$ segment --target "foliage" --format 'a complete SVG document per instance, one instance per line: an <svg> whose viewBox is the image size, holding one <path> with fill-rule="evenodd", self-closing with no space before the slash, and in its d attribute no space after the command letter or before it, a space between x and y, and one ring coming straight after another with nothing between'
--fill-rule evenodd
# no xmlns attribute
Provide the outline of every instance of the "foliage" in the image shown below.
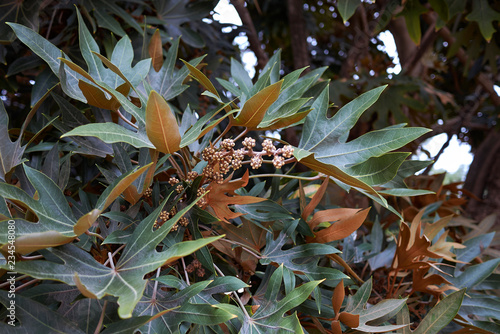
<svg viewBox="0 0 500 334"><path fill-rule="evenodd" d="M330 83L320 80L326 68L299 69L280 77L281 51L275 53L253 81L236 58L226 62L228 75L211 80L207 68L216 56L185 51L202 45L204 34L202 20L212 8L212 1L131 1L124 4L97 0L59 9L78 26L50 40L26 20L39 10L28 1L8 3L10 7L21 6L23 17L6 16L10 21L9 58L23 42L35 65L7 64L11 74L36 69L35 84L30 94L31 108L18 131L9 100L0 103L0 165L0 237L2 288L0 298L3 332L134 333L138 332L177 333L379 333L498 332L498 304L494 296L499 281L495 271L500 261L486 251L493 238L491 221L460 223L459 210L466 200L451 187L444 189L439 178L430 186L409 177L429 163L409 160L402 148L429 130L400 123L352 137L357 121L387 92L385 84L354 97L330 117ZM332 191L343 196L362 194L372 207L339 207L330 197ZM296 146L270 135L294 126L300 127L300 139ZM339 1L345 21L355 9L349 2ZM79 41L78 50L67 51L72 36ZM8 312L15 299L15 318ZM6 280L15 275L16 283ZM186 61L178 60L181 51Z"/></svg>

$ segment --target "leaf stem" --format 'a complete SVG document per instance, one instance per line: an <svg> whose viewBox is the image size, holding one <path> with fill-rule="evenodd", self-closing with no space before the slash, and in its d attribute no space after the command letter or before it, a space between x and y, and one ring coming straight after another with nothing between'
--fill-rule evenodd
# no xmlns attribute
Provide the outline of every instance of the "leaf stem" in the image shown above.
<svg viewBox="0 0 500 334"><path fill-rule="evenodd" d="M22 256L22 260L27 260L27 261L31 260L35 260L44 258L44 256L42 255L37 255L33 256Z"/></svg>
<svg viewBox="0 0 500 334"><path fill-rule="evenodd" d="M249 319L251 318L248 313L244 305L238 295L236 291L231 292L234 296L238 304L242 310L246 318ZM225 276L221 270L214 264L213 265L214 267L217 272L223 277Z"/></svg>
<svg viewBox="0 0 500 334"><path fill-rule="evenodd" d="M124 248L125 248L126 244L123 244L125 245L121 245L118 249L115 250L111 256L111 258L114 258L118 252ZM110 259L109 257L108 260L106 260L104 264L105 266L109 263Z"/></svg>
<svg viewBox="0 0 500 334"><path fill-rule="evenodd" d="M232 126L230 121L225 129L216 139L213 143L214 144L218 142L219 140L223 138L226 133L227 135L227 133L230 129Z"/></svg>
<svg viewBox="0 0 500 334"><path fill-rule="evenodd" d="M12 283L9 281L5 282L0 284L0 288L3 288L8 286ZM15 280L16 281L17 281L30 277L29 275L21 275L23 276L16 277Z"/></svg>
<svg viewBox="0 0 500 334"><path fill-rule="evenodd" d="M28 282L21 285L16 288L15 289L16 292L23 289L24 288L30 285L40 281L39 279L34 279L30 281L28 281Z"/></svg>
<svg viewBox="0 0 500 334"><path fill-rule="evenodd" d="M173 155L178 156L181 161L183 165L184 169L184 171L186 174L189 170L187 166L187 163L183 156L177 152L174 152Z"/></svg>
<svg viewBox="0 0 500 334"><path fill-rule="evenodd" d="M184 271L186 282L189 286L190 284L190 282L188 274L185 263L184 259L182 256L181 261Z"/></svg>
<svg viewBox="0 0 500 334"><path fill-rule="evenodd" d="M129 125L136 129L138 129L138 126L137 126L127 119L126 119L122 113L117 109L116 111L119 117L125 122Z"/></svg>
<svg viewBox="0 0 500 334"><path fill-rule="evenodd" d="M110 266L114 271L115 267L113 260L113 256L111 252L108 252L108 257Z"/></svg>
<svg viewBox="0 0 500 334"><path fill-rule="evenodd" d="M294 179L312 181L317 180L322 178L324 176L320 174L316 175L318 176L310 177L306 177L296 176L284 174L259 174L255 175L250 175L249 178L253 178L270 177L282 177Z"/></svg>
<svg viewBox="0 0 500 334"><path fill-rule="evenodd" d="M261 257L263 256L259 254L259 255L257 254L253 251L247 248L247 246L239 242L230 240L229 239L221 238L220 241L223 241L228 243L235 244L241 247L242 247L242 249L259 259L263 258Z"/></svg>
<svg viewBox="0 0 500 334"><path fill-rule="evenodd" d="M94 334L96 334L100 333L102 325L104 320L105 312L107 305L107 300L105 300L103 306L100 318L95 331L94 330Z"/></svg>
<svg viewBox="0 0 500 334"><path fill-rule="evenodd" d="M185 179L184 174L182 170L178 164L175 160L172 155L168 158L168 159L171 164L177 169L177 173L178 173L180 178Z"/></svg>
<svg viewBox="0 0 500 334"><path fill-rule="evenodd" d="M238 136L234 138L234 141L236 141L240 139L249 132L249 129L248 128L244 128L246 129L238 135Z"/></svg>
<svg viewBox="0 0 500 334"><path fill-rule="evenodd" d="M156 295L159 281L157 279L154 283L154 286L152 296L152 302L156 300ZM161 268L162 267L158 267L157 270L156 274L156 278L158 278L160 274Z"/></svg>
<svg viewBox="0 0 500 334"><path fill-rule="evenodd" d="M362 284L364 284L364 282L352 269L338 254L329 254L328 257L335 262L345 268L347 272L359 282Z"/></svg>
<svg viewBox="0 0 500 334"><path fill-rule="evenodd" d="M91 232L87 230L85 233L86 234L90 236L96 237L97 238L101 240L102 241L103 241L106 239L104 238L100 235L96 233Z"/></svg>

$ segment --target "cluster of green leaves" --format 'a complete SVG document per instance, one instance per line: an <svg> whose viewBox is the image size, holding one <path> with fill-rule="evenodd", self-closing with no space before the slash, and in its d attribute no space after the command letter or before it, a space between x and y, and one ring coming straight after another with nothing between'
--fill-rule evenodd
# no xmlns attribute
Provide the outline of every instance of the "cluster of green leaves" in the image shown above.
<svg viewBox="0 0 500 334"><path fill-rule="evenodd" d="M229 79L217 78L218 89L202 70L203 56L178 63L179 39L167 39L157 32L147 41L149 56L135 62L132 40L104 17L96 22L123 37L106 47L107 58L86 25L84 17L76 10L81 61L72 61L66 53L32 29L18 23L9 23L16 37L47 64L56 82L37 100L13 142L8 126L9 114L0 101L0 179L0 219L1 273L6 279L8 270L19 272L15 327L2 321L0 328L6 332L132 333L139 332L178 333L256 333L271 332L348 333L411 332L407 298L399 298L374 286L371 278L364 283L355 272L356 262L368 263L382 251L395 257L394 242L387 244L379 223L367 240L352 238L367 219L368 210L345 209L319 203L330 183L365 194L375 202L399 215L386 201L388 195L418 196L432 192L407 188L404 179L426 165L408 159L408 153L394 152L429 130L399 125L383 128L348 141L349 133L361 116L383 93L385 86L375 88L353 99L330 118L329 81L319 81L326 68L316 69L302 76L304 68L280 78L280 51L275 54L253 82L240 62L231 60ZM423 305L429 305L416 333L438 333L455 318L460 325L471 330L496 328L495 301L484 294L473 295L461 306L466 288L482 291L494 288L496 259L473 267L455 266L448 283L461 290L443 289L440 302L430 293L418 296ZM201 152L219 149L221 140L233 136L237 144L246 132L260 143L263 136L301 124L301 139L283 171L266 168L227 173L221 183L209 178L203 169L208 165ZM200 86L205 88L201 96L212 99L207 110L195 110L181 102ZM465 263L478 256L473 247L488 240L472 238L464 253L456 252L456 258ZM186 1L175 1L161 7L161 19L184 8ZM106 8L116 4L95 1L95 15L106 15ZM465 317L474 305L482 305L480 319ZM6 307L10 303L7 291L0 291L0 304ZM291 163L301 163L312 170L300 174ZM315 191L309 195L301 182L310 182ZM386 294L376 303L370 298L373 292ZM168 41L171 47L163 53L163 44ZM315 187L320 178L325 180L320 188ZM346 298L344 284L351 289ZM2 308L2 318L9 314Z"/></svg>

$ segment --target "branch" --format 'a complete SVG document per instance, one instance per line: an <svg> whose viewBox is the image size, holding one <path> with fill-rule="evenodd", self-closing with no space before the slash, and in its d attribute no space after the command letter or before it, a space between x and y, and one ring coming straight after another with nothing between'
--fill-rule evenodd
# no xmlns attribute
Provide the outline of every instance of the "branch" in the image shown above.
<svg viewBox="0 0 500 334"><path fill-rule="evenodd" d="M482 72L476 78L477 81L489 95L492 101L495 106L500 106L500 98L494 89L494 84L491 80L486 74ZM449 29L445 26L439 30L439 35L447 42L450 47L456 42ZM463 63L466 64L468 59L466 52L460 47L456 54L457 58ZM434 21L435 22L437 14L432 12L431 14L423 16L424 20L430 24Z"/></svg>
<svg viewBox="0 0 500 334"><path fill-rule="evenodd" d="M269 59L267 55L262 48L254 25L252 19L244 0L231 0L231 2L235 8L239 15L245 28L247 29L247 35L250 45L250 49L254 52L258 62L256 70L263 69L267 63Z"/></svg>

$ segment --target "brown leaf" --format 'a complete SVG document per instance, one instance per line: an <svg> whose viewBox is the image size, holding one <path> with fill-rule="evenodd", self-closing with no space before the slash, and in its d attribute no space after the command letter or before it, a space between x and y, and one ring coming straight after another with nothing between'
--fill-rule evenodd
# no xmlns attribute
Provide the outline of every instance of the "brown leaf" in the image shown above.
<svg viewBox="0 0 500 334"><path fill-rule="evenodd" d="M359 321L360 315L358 314L352 314L345 312L341 312L339 316L339 320L346 325L351 328L355 328L359 326Z"/></svg>
<svg viewBox="0 0 500 334"><path fill-rule="evenodd" d="M256 129L264 117L267 110L278 98L283 80L282 80L265 88L247 100L242 107L240 113L236 118L232 119L232 124L242 126L249 128Z"/></svg>
<svg viewBox="0 0 500 334"><path fill-rule="evenodd" d="M313 215L313 217L309 223L312 229L321 222L330 221L335 222L327 228L313 233L315 233L315 238L310 238L312 241L320 243L325 243L346 238L359 228L365 220L369 212L370 208L364 209L365 210L340 208L341 209L330 209L317 212Z"/></svg>
<svg viewBox="0 0 500 334"><path fill-rule="evenodd" d="M155 147L161 152L168 154L177 151L180 147L181 137L177 121L174 114L163 97L153 90L149 96L146 108L146 132L148 137Z"/></svg>
<svg viewBox="0 0 500 334"><path fill-rule="evenodd" d="M441 276L437 274L426 275L431 267L426 267L428 268L416 269L413 272L413 283L412 287L414 291L429 293L433 295L439 299L440 295L445 291L453 288L447 285L451 283ZM439 287L442 284L446 284L445 286Z"/></svg>
<svg viewBox="0 0 500 334"><path fill-rule="evenodd" d="M152 63L153 67L156 72L159 72L163 64L163 51L160 33L159 29L157 29L151 38L148 49L150 57L152 58Z"/></svg>
<svg viewBox="0 0 500 334"><path fill-rule="evenodd" d="M324 179L324 180L320 187L316 192L309 203L304 209L301 215L302 219L306 220L307 222L307 219L318 205L326 190L328 186L329 181L328 177Z"/></svg>
<svg viewBox="0 0 500 334"><path fill-rule="evenodd" d="M411 225L411 229L405 222L401 223L399 236L397 242L397 247L391 267L394 270L403 270L416 269L420 267L426 267L432 265L424 259L427 257L432 258L439 258L441 257L437 254L428 250L431 244L427 237L425 235L421 235L421 219L425 210L421 210L419 214L414 219Z"/></svg>
<svg viewBox="0 0 500 334"><path fill-rule="evenodd" d="M213 182L207 187L208 193L206 197L208 205L213 209L217 217L224 222L229 223L228 219L233 219L244 214L242 213L237 213L230 210L228 205L241 204L239 205L246 204L256 203L266 200L261 198L250 196L241 196L236 194L235 190L247 185L249 178L249 172L247 170L240 180L230 182L231 176L228 177L221 185Z"/></svg>
<svg viewBox="0 0 500 334"><path fill-rule="evenodd" d="M269 130L283 129L288 127L300 121L306 117L312 110L313 109L311 109L301 112L299 112L290 116L279 118L278 120L266 127L260 128L261 127L257 128L262 131Z"/></svg>
<svg viewBox="0 0 500 334"><path fill-rule="evenodd" d="M467 247L462 244L454 242L450 242L446 241L449 232L447 229L439 238L429 249L431 251L437 254L441 257L451 262L465 263L467 262L458 261L455 259L456 255L450 250L453 248L458 249L462 249Z"/></svg>
<svg viewBox="0 0 500 334"><path fill-rule="evenodd" d="M78 85L86 99L88 104L100 108L110 110L116 110L119 108L120 104L117 99L113 96L109 99L107 99L105 93L100 89L84 81L80 80L79 81Z"/></svg>
<svg viewBox="0 0 500 334"><path fill-rule="evenodd" d="M332 298L332 307L335 313L335 316L337 320L338 318L340 313L340 309L342 305L345 295L343 280L341 280L339 284L335 287Z"/></svg>
<svg viewBox="0 0 500 334"><path fill-rule="evenodd" d="M341 325L340 327L340 322L338 320L334 320L334 322L333 320L331 324L332 326L332 332L335 334L342 334Z"/></svg>

